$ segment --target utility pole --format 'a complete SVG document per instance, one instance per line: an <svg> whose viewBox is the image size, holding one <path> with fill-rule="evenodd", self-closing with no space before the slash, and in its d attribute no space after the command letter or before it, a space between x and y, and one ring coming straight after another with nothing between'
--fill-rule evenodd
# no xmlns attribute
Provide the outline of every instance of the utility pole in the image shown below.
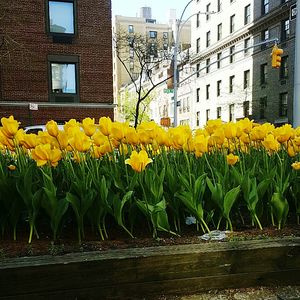
<svg viewBox="0 0 300 300"><path fill-rule="evenodd" d="M297 13L296 20L295 41L295 52L294 73L294 89L293 110L293 127L295 128L299 126L300 126L300 65L299 67L300 61L300 18L299 13L300 9L300 0L297 0Z"/></svg>

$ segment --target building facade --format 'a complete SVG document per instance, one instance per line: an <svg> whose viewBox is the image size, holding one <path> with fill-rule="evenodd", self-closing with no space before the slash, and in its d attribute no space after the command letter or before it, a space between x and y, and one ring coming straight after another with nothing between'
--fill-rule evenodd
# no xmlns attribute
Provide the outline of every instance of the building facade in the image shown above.
<svg viewBox="0 0 300 300"><path fill-rule="evenodd" d="M25 125L32 124L42 124L51 119L61 122L74 118L80 120L86 117L94 117L109 116L113 119L112 47L111 18L111 0L86 0L82 1L74 0L33 0L23 1L11 0L0 2L0 110L1 116L13 115Z"/></svg>
<svg viewBox="0 0 300 300"><path fill-rule="evenodd" d="M234 121L246 117L252 118L258 122L265 122L282 123L291 122L292 110L293 82L294 38L294 22L289 20L290 6L296 1L272 0L199 0L194 3L193 11L207 12L207 15L197 13L192 24L192 46L193 54L191 58L191 64L196 72L195 86L193 88L193 102L196 103L194 113L193 111L195 128L203 126L210 119L220 118L224 121ZM252 46L269 39L278 39L278 46L284 50L281 69L272 69L270 56L274 42L261 45L252 48Z"/></svg>

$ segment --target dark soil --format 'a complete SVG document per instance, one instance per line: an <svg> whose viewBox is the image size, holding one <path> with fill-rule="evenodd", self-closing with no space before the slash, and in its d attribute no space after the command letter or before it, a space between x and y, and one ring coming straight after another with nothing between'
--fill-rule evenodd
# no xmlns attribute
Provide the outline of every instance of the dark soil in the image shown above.
<svg viewBox="0 0 300 300"><path fill-rule="evenodd" d="M77 236L75 230L70 230L70 234L64 236L54 243L50 236L43 232L39 232L40 238L34 237L32 243L28 245L28 232L18 232L17 240L13 241L11 237L4 236L0 241L0 260L6 258L28 256L51 255L61 255L74 252L99 251L106 251L112 249L139 248L147 247L171 245L208 243L201 239L202 232L197 232L194 226L187 226L184 230L181 236L175 236L168 234L160 233L160 238L155 239L151 237L151 233L146 230L141 230L135 234L135 238L131 238L119 228L112 228L108 230L109 239L104 241L99 238L96 233L91 230L87 230L84 241L80 245L76 239ZM254 239L282 238L285 237L300 237L300 225L289 225L279 231L275 227L264 228L262 231L254 228L243 228L233 232L226 233L227 237L224 241L234 241Z"/></svg>

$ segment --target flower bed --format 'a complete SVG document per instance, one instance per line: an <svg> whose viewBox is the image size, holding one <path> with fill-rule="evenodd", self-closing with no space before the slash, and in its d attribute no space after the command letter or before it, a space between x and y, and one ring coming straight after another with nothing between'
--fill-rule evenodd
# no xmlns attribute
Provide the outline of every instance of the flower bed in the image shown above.
<svg viewBox="0 0 300 300"><path fill-rule="evenodd" d="M1 119L2 126L0 130L0 223L2 234L9 233L15 240L19 223L28 222L29 228L29 244L42 226L52 231L52 236L55 241L62 232L65 223L74 223L77 227L77 236L80 244L84 237L86 224L91 224L101 239L108 239L107 219L111 220L132 237L136 228L144 227L149 229L153 237L157 237L160 231L175 235L179 234L187 216L192 216L198 230L204 233L216 228L233 230L238 223L248 224L261 229L266 225L272 224L282 229L288 218L294 223L299 222L300 206L300 177L297 171L300 167L299 158L300 128L294 129L289 125L276 128L268 123L262 125L256 124L247 119L232 123L223 124L220 119L209 121L205 127L194 132L187 126L181 126L165 130L153 122L143 123L136 130L125 123L112 122L109 118L102 117L96 125L94 119L86 118L81 123L71 120L64 125L64 131L60 131L55 121L49 121L46 126L48 132L41 132L37 135L24 133L19 127L19 123L12 117Z"/></svg>

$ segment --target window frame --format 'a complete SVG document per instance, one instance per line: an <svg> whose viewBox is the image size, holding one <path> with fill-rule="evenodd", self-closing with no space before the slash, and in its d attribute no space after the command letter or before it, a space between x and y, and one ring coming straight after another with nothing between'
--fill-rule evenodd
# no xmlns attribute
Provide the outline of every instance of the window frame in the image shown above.
<svg viewBox="0 0 300 300"><path fill-rule="evenodd" d="M56 37L61 38L65 37L66 38L70 37L71 38L76 37L77 35L78 30L77 29L77 0L45 0L46 2L45 9L46 7L46 31L48 36ZM52 2L72 3L73 5L73 23L74 33L65 33L55 32L51 32L50 27L50 7L49 2L53 1Z"/></svg>
<svg viewBox="0 0 300 300"><path fill-rule="evenodd" d="M244 73L244 89L246 89L250 87L250 70L245 70Z"/></svg>
<svg viewBox="0 0 300 300"><path fill-rule="evenodd" d="M289 70L288 65L289 61L289 57L286 55L287 56L283 56L281 60L281 64L279 74L279 78L280 80L284 80L288 78L289 76Z"/></svg>
<svg viewBox="0 0 300 300"><path fill-rule="evenodd" d="M217 26L217 41L220 41L222 38L222 23L219 23Z"/></svg>
<svg viewBox="0 0 300 300"><path fill-rule="evenodd" d="M221 94L221 90L222 80L218 80L217 83L217 96L218 98Z"/></svg>
<svg viewBox="0 0 300 300"><path fill-rule="evenodd" d="M80 101L80 93L79 60L79 56L73 55L48 55L48 80L49 102L58 103L79 103ZM76 93L53 93L52 89L53 85L52 74L52 67L51 65L55 63L58 64L74 64L75 66L75 81ZM73 101L64 101L64 100L72 98L73 98Z"/></svg>
<svg viewBox="0 0 300 300"><path fill-rule="evenodd" d="M244 11L244 25L246 25L250 23L251 17L251 5L249 4L245 6Z"/></svg>
<svg viewBox="0 0 300 300"><path fill-rule="evenodd" d="M279 117L287 117L288 115L288 93L286 92L284 92L279 94ZM285 102L287 103L282 103L284 102L287 101ZM285 101L283 101L284 99Z"/></svg>
<svg viewBox="0 0 300 300"><path fill-rule="evenodd" d="M230 33L233 33L235 30L235 14L234 14L230 16Z"/></svg>
<svg viewBox="0 0 300 300"><path fill-rule="evenodd" d="M264 63L260 65L260 85L264 85L267 84L268 74L268 70L267 68L268 64L266 63Z"/></svg>
<svg viewBox="0 0 300 300"><path fill-rule="evenodd" d="M262 96L264 97L260 97L259 102L259 119L266 119L266 114L265 116L267 105L267 96Z"/></svg>

